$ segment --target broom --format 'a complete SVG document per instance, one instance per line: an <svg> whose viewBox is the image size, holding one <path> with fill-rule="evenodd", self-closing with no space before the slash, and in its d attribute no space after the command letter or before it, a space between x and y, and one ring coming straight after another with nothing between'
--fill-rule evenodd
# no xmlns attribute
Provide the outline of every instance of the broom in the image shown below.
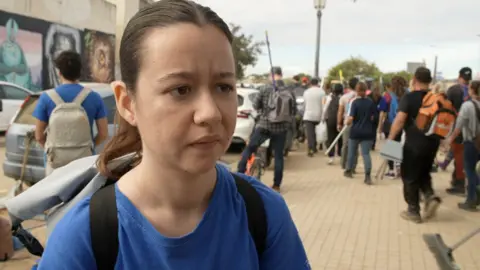
<svg viewBox="0 0 480 270"><path fill-rule="evenodd" d="M480 227L467 235L457 243L450 247L447 246L443 240L440 234L424 234L423 238L429 249L434 255L440 270L461 270L460 266L456 263L452 253L456 249L460 246L479 233L480 233Z"/></svg>

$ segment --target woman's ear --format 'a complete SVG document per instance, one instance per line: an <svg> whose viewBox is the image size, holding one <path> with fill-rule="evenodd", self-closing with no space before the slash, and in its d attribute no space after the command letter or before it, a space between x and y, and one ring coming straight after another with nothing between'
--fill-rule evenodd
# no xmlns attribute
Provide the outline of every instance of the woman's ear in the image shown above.
<svg viewBox="0 0 480 270"><path fill-rule="evenodd" d="M111 83L111 87L114 93L117 109L121 117L125 119L131 126L136 126L135 107L134 99L129 93L125 84L123 81L115 81Z"/></svg>

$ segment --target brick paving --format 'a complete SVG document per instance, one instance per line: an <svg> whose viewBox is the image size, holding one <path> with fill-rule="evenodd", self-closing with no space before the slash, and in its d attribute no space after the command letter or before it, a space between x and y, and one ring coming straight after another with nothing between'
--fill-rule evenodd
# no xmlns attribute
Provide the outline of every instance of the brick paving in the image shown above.
<svg viewBox="0 0 480 270"><path fill-rule="evenodd" d="M447 196L443 191L448 185L449 172L441 172L434 174L434 185L439 194L444 200L436 218L425 224L414 224L401 219L398 214L405 209L400 180L386 179L372 186L364 186L360 167L356 179L345 179L338 165L328 166L324 156L309 158L302 152L293 152L287 159L284 185L282 187L282 192L290 208L291 212L308 253L312 269L345 270L369 269L388 270L433 270L438 269L432 255L422 240L422 233L440 233L448 244L452 244L467 233L480 225L480 213L468 213L456 209L456 203L464 199L456 196ZM460 247L454 254L463 269L480 269L480 235ZM16 255L14 259L6 263L0 263L0 270L12 270L29 269L36 259L24 251ZM271 183L272 173L270 169L262 178L267 185ZM44 242L44 229L37 229L33 232ZM380 160L374 157L374 167L378 167Z"/></svg>

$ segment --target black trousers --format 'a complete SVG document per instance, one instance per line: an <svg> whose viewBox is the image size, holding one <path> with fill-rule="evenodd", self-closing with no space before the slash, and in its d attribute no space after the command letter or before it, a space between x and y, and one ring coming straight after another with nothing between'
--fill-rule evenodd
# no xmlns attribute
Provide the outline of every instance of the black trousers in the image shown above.
<svg viewBox="0 0 480 270"><path fill-rule="evenodd" d="M316 133L315 129L319 122L315 121L305 121L304 119L304 123L307 137L308 149L311 151L315 151L316 149L317 142L316 141Z"/></svg>
<svg viewBox="0 0 480 270"><path fill-rule="evenodd" d="M420 214L419 196L421 191L426 199L434 195L434 193L432 186L432 179L430 173L436 153L436 151L425 151L420 154L418 150L413 147L408 145L408 138L403 149L403 160L401 166L401 173L403 184L403 188L404 198L408 205L408 211Z"/></svg>
<svg viewBox="0 0 480 270"><path fill-rule="evenodd" d="M327 147L331 147L330 146L338 135L340 133L339 132L336 125L328 125L327 123ZM337 153L338 156L341 156L341 150L343 145L343 141L342 138L340 138L337 144L338 148ZM329 157L334 157L335 153L335 148L332 148L332 149L328 154Z"/></svg>

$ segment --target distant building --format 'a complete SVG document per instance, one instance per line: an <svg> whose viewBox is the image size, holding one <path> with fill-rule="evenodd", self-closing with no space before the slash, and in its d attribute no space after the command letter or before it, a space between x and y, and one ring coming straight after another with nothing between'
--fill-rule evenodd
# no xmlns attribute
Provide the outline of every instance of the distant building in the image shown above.
<svg viewBox="0 0 480 270"><path fill-rule="evenodd" d="M412 73L412 74L415 73L416 69L418 69L420 67L424 67L426 66L424 62L407 62L407 72Z"/></svg>

